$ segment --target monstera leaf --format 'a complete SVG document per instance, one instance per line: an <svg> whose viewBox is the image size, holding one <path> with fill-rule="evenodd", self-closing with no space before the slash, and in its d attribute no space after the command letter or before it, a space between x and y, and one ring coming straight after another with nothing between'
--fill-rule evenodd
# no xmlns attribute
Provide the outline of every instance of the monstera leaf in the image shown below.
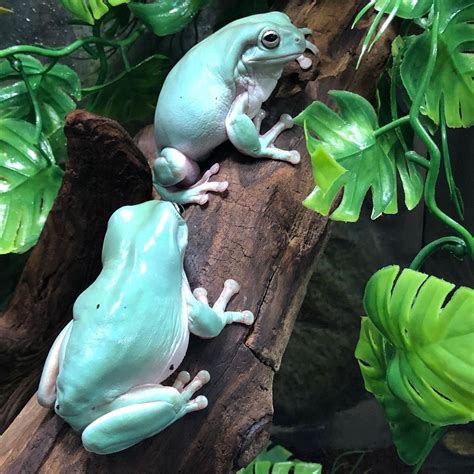
<svg viewBox="0 0 474 474"><path fill-rule="evenodd" d="M268 450L265 450L259 454L255 460L244 468L239 470L236 474L287 474L291 472L295 474L322 474L322 468L321 464L303 462L298 460L290 460L293 456L291 452L281 446L277 445Z"/></svg>
<svg viewBox="0 0 474 474"><path fill-rule="evenodd" d="M93 25L95 21L103 17L109 10L110 6L114 7L123 4L127 3L131 0L61 0L61 2L66 9L79 19Z"/></svg>
<svg viewBox="0 0 474 474"><path fill-rule="evenodd" d="M112 82L100 90L89 108L93 112L116 119L123 123L133 120L142 120L153 115L159 92L170 67L169 59L162 55L153 55L120 75Z"/></svg>
<svg viewBox="0 0 474 474"><path fill-rule="evenodd" d="M438 278L408 269L399 274L399 266L389 266L379 271L371 277L366 288L364 303L368 318L393 347L387 367L387 383L392 393L399 399L405 402L412 413L422 420L440 426L464 423L474 420L474 400L471 393L474 382L474 290L462 286L453 293L454 285Z"/></svg>
<svg viewBox="0 0 474 474"><path fill-rule="evenodd" d="M440 123L439 113L441 100L444 100L446 122L449 127L468 127L474 125L474 60L471 47L474 43L474 27L472 23L474 16L474 2L470 0L452 0L439 2L440 18L437 38L438 46L437 57L433 73L426 92L423 112L437 124ZM415 97L420 85L421 77L420 71L424 69L428 61L430 49L430 30L420 35L408 38L408 46L401 67L401 75L403 83L411 98Z"/></svg>
<svg viewBox="0 0 474 474"><path fill-rule="evenodd" d="M160 0L150 3L133 3L129 4L129 8L136 17L149 28L152 32L158 36L166 36L178 32L187 25L198 11L209 3L209 0Z"/></svg>
<svg viewBox="0 0 474 474"><path fill-rule="evenodd" d="M40 234L47 216L51 208L61 183L62 170L54 164L54 157L47 141L43 137L38 148L34 141L35 127L26 121L10 119L0 119L0 254L25 252L35 244Z"/></svg>
<svg viewBox="0 0 474 474"><path fill-rule="evenodd" d="M57 161L65 158L65 137L63 131L65 116L76 107L75 99L81 99L81 88L79 76L70 68L62 64L57 64L44 74L45 68L37 59L30 56L18 55L17 59L21 61L24 71L36 95L43 122L43 132L45 137L50 143ZM0 117L5 118L22 118L34 121L33 107L25 85L18 72L13 69L8 61L3 61L0 65L0 80L8 80L8 84L0 88Z"/></svg>
<svg viewBox="0 0 474 474"><path fill-rule="evenodd" d="M433 3L433 0L377 0L375 4L375 8L380 11L382 8L391 15L397 16L406 19L416 19L426 15L429 11Z"/></svg>
<svg viewBox="0 0 474 474"><path fill-rule="evenodd" d="M384 338L368 317L364 317L362 320L360 337L356 348L355 355L358 360L360 368L364 381L366 390L373 394L383 407L392 434L392 438L400 458L407 464L413 465L417 464L425 458L438 438L439 428L418 418L410 412L408 405L393 394L388 386L386 378L389 354L393 353L393 348L388 340Z"/></svg>
<svg viewBox="0 0 474 474"><path fill-rule="evenodd" d="M372 105L359 95L343 91L333 91L329 93L337 103L340 113L336 113L320 102L315 102L295 118L295 122L305 127L307 148L311 156L316 187L303 203L307 207L324 215L328 215L339 191L344 188L344 194L341 202L330 218L339 221L354 222L358 220L362 204L367 192L372 191L373 206L372 219L378 218L382 213L392 213L397 211L393 203L396 190L396 168L401 169L405 158L394 153L395 137L377 137L374 133L378 127L377 117ZM406 201L409 208L413 208L417 203L421 193L411 193L411 179L403 179L402 183L406 193L410 193L411 199Z"/></svg>

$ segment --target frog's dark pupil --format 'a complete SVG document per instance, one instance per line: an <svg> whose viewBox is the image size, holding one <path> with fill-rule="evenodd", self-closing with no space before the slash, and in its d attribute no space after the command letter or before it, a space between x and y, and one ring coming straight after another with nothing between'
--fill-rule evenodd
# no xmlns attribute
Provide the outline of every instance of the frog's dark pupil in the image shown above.
<svg viewBox="0 0 474 474"><path fill-rule="evenodd" d="M278 38L276 34L272 33L270 34L268 34L265 39L270 42L275 42Z"/></svg>

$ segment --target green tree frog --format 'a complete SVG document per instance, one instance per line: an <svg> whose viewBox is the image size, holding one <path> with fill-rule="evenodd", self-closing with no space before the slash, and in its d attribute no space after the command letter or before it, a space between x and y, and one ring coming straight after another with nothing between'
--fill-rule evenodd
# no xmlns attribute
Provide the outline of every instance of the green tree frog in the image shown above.
<svg viewBox="0 0 474 474"><path fill-rule="evenodd" d="M205 339L217 336L228 323L253 324L254 317L250 311L225 311L230 298L240 290L235 280L226 280L222 293L211 308L208 303L206 291L202 288L191 290L183 268L184 255L187 244L188 227L173 202L150 201L138 205L122 207L111 216L103 245L102 259L103 268L97 279L77 299L73 308L73 319L57 337L46 360L38 391L39 404L51 408L76 430L82 432L83 445L88 450L102 455L125 449L159 432L188 413L206 408L208 402L204 396L193 397L194 393L209 381L209 373L201 370L192 381L188 372L179 372L173 386L161 385L180 365L186 353L190 332Z"/></svg>
<svg viewBox="0 0 474 474"><path fill-rule="evenodd" d="M270 158L295 164L300 161L300 154L294 150L288 151L277 148L273 144L280 132L293 126L292 118L286 114L264 135L260 135L260 127L265 114L261 107L274 90L286 64L296 59L302 68L310 68L311 60L303 55L307 48L317 55L318 49L304 37L312 32L307 28L296 28L288 16L279 11L251 16L232 22L193 47L175 66L166 78L157 103L155 118L155 138L157 146L157 157L154 163L155 187L162 198L183 204L192 203L203 204L208 202L208 192L224 192L227 188L228 182L209 182L209 177L218 172L219 166L215 165L200 178L199 162L204 160L213 149L228 139L243 154L256 158Z"/></svg>

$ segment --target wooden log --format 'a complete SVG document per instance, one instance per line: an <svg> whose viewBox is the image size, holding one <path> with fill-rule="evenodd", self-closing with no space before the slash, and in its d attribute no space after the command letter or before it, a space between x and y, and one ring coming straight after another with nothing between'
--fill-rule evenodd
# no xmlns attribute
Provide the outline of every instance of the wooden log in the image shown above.
<svg viewBox="0 0 474 474"><path fill-rule="evenodd" d="M272 415L272 377L278 369L317 256L323 247L327 232L327 220L303 207L301 202L314 186L301 128L295 128L282 134L277 144L283 148L296 148L303 154L302 163L296 167L283 163L242 157L228 144L218 148L212 157L222 163L218 179L227 179L230 185L227 197L214 196L206 207L191 207L186 212L190 238L185 264L192 287L202 286L208 289L211 301L217 297L225 279L232 277L241 283L242 290L230 307L253 310L257 322L250 328L237 325L228 326L219 337L211 340L192 338L189 350L181 368L194 373L202 368L210 371L212 381L199 392L209 398L209 408L183 418L163 432L123 452L107 456L100 456L85 452L78 437L62 420L39 407L34 397L6 432L0 450L0 469L4 472L101 472L222 473L233 471L246 464L267 443ZM313 1L292 0L281 3L299 26L307 25L315 30L315 40L322 50L321 62L310 71L302 73L291 67L268 107L271 124L284 112L295 114L316 98L324 100L328 90L335 88L352 90L372 99L376 80L390 53L388 37L380 42L358 72L354 68L356 51L360 46L364 30L350 30L351 20L365 2L348 0L336 2L329 0Z"/></svg>

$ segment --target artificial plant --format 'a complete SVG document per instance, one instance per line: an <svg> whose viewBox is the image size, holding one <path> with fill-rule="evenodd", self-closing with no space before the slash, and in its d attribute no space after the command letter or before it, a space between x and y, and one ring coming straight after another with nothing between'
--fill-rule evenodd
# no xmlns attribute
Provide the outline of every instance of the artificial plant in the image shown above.
<svg viewBox="0 0 474 474"><path fill-rule="evenodd" d="M130 64L128 49L148 30L158 36L170 35L180 31L193 20L199 10L208 5L210 0L158 0L146 2L135 0L58 0L74 17L71 23L90 29L90 35L84 36L61 48L52 48L40 45L19 45L0 50L0 214L0 254L26 252L35 244L61 184L63 162L66 158L66 142L63 130L65 116L82 100L81 106L92 112L113 118L124 124L145 120L153 115L159 91L171 66L171 60L162 54L154 54L135 64ZM98 68L94 84L84 86L75 70L59 61L69 57L97 62ZM235 18L262 11L268 0L243 0L231 13L227 12L216 19L216 24L225 23ZM110 66L113 55L120 55L122 66L118 71ZM0 7L0 13L13 14L12 10Z"/></svg>
<svg viewBox="0 0 474 474"><path fill-rule="evenodd" d="M366 387L383 406L400 458L417 471L447 426L474 421L474 398L472 394L474 383L474 289L461 287L454 292L454 285L419 271L428 257L442 248L462 259L474 260L474 237L463 224L463 203L451 169L447 128L452 127L469 127L474 125L474 59L471 52L474 39L474 0L371 0L355 18L355 24L372 8L377 12L363 44L361 56L368 53L396 15L403 19L402 34L393 42L391 66L386 77L380 80L378 88L378 110L357 94L341 91L330 93L338 108L337 113L321 102L313 103L295 119L304 127L307 145L311 158L316 187L304 202L305 206L339 221L354 222L358 220L363 201L370 189L373 202L372 218L397 212L397 173L400 178L407 208L412 210L422 198L428 210L451 230L451 234L433 241L420 250L408 269L401 271L398 266L390 266L376 272L367 283L364 301L366 311L356 352ZM439 208L435 197L442 164L457 215L453 218ZM415 134L426 147L428 156L422 156L412 148ZM427 171L423 182L421 170ZM336 201L342 189L342 200Z"/></svg>

